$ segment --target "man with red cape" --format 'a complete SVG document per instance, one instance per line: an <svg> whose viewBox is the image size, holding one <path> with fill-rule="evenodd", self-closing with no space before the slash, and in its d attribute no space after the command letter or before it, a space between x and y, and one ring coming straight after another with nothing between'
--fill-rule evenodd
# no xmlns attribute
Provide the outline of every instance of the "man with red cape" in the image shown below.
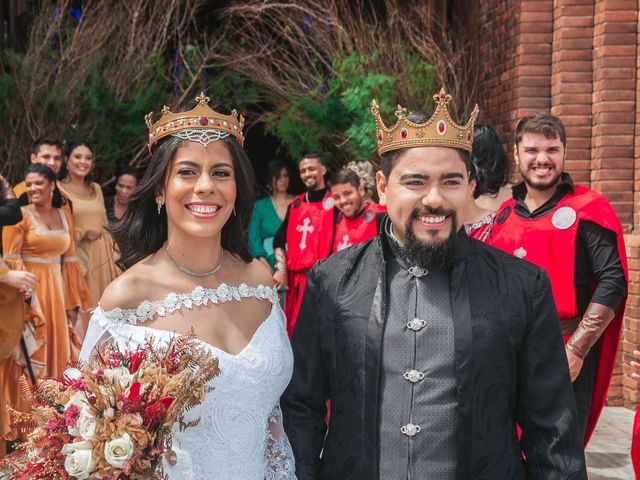
<svg viewBox="0 0 640 480"><path fill-rule="evenodd" d="M289 206L286 216L274 239L274 253L276 260L276 271L273 278L279 289L285 284L288 288L285 297L285 312L287 320L287 333L291 336L299 310L305 287L307 274L316 261L325 258L330 254L333 237L334 215L334 202L326 186L324 176L327 171L319 154L306 154L298 163L300 175L307 191L295 197Z"/></svg>
<svg viewBox="0 0 640 480"><path fill-rule="evenodd" d="M602 195L573 183L569 174L563 171L566 153L566 131L560 119L547 113L539 113L521 118L516 128L514 154L524 181L513 187L513 197L500 206L488 244L542 267L549 276L561 325L584 447L588 443L605 402L618 347L627 291L628 271L621 225L610 204Z"/></svg>
<svg viewBox="0 0 640 480"><path fill-rule="evenodd" d="M343 168L333 174L329 182L331 194L337 211L335 220L334 239L331 252L335 253L356 244L369 240L377 235L381 224L386 214L386 208L375 203L366 201L365 190L358 175L351 169Z"/></svg>

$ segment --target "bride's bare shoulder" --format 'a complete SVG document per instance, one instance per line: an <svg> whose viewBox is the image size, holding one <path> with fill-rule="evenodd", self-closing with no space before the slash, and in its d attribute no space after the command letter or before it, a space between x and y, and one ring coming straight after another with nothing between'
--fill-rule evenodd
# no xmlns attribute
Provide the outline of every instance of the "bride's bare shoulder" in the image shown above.
<svg viewBox="0 0 640 480"><path fill-rule="evenodd" d="M108 311L115 308L130 309L136 308L145 300L152 298L157 282L157 277L154 279L152 272L151 266L143 260L126 271L119 276L107 286L103 293L99 303L103 310Z"/></svg>
<svg viewBox="0 0 640 480"><path fill-rule="evenodd" d="M271 273L262 263L255 259L250 262L245 262L234 258L232 268L232 276L236 279L242 279L241 282L234 282L237 283L245 283L251 286L261 285L270 286L274 284L273 278Z"/></svg>

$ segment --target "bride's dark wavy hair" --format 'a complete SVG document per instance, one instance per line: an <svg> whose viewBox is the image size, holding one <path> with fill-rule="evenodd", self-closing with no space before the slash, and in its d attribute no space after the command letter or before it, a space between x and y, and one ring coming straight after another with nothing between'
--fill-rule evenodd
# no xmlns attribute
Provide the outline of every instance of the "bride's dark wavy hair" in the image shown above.
<svg viewBox="0 0 640 480"><path fill-rule="evenodd" d="M159 141L142 179L129 199L127 210L122 219L108 228L114 239L120 257L117 263L120 268L126 269L159 250L167 239L167 225L166 208L162 208L161 213L157 213L156 193L164 184L169 166L174 155L185 140L168 136ZM253 168L244 150L231 135L219 141L225 144L232 158L236 186L235 215L231 215L223 227L221 234L222 247L241 260L249 263L253 258L247 243L247 232L255 198Z"/></svg>

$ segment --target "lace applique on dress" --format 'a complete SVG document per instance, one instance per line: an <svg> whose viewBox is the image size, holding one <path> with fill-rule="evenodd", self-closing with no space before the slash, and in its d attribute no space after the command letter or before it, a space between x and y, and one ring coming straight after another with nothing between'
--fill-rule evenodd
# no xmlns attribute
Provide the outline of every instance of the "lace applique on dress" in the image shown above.
<svg viewBox="0 0 640 480"><path fill-rule="evenodd" d="M161 316L166 316L182 308L190 309L194 306L201 306L206 305L210 302L215 304L229 302L233 300L240 301L244 298L253 298L269 300L272 304L278 303L278 296L276 288L263 285L252 287L243 283L236 287L223 283L214 289L206 288L199 286L189 293L180 294L170 293L161 301L144 301L135 309L126 309L116 308L112 310L103 312L104 318L109 321L116 322L124 322L134 325L150 320L156 315Z"/></svg>
<svg viewBox="0 0 640 480"><path fill-rule="evenodd" d="M283 427L282 412L278 403L272 411L268 420L266 435L265 456L265 480L292 480L296 478L295 473L295 465L293 452Z"/></svg>
<svg viewBox="0 0 640 480"><path fill-rule="evenodd" d="M496 214L495 212L494 212L487 215L475 223L463 225L468 236L479 240L485 243L489 236L490 236Z"/></svg>

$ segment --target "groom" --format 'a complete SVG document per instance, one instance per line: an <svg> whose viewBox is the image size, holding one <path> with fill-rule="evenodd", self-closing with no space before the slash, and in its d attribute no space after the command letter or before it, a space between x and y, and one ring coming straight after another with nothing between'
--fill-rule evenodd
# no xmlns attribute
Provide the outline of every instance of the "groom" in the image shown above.
<svg viewBox="0 0 640 480"><path fill-rule="evenodd" d="M434 96L437 107L432 117L397 110L398 123L390 129L382 123L375 101L372 108L376 122L378 151L382 159L376 182L382 204L387 206L388 218L379 237L345 250L317 264L311 271L292 341L295 365L292 380L282 399L285 427L295 454L298 478L331 480L362 479L586 479L584 456L578 439L575 407L557 314L548 280L543 270L469 238L461 226L475 183L471 176L470 150L477 107L466 126L453 124L447 110L451 97L443 91ZM325 422L327 400L332 401L328 433ZM516 423L523 429L519 440Z"/></svg>

